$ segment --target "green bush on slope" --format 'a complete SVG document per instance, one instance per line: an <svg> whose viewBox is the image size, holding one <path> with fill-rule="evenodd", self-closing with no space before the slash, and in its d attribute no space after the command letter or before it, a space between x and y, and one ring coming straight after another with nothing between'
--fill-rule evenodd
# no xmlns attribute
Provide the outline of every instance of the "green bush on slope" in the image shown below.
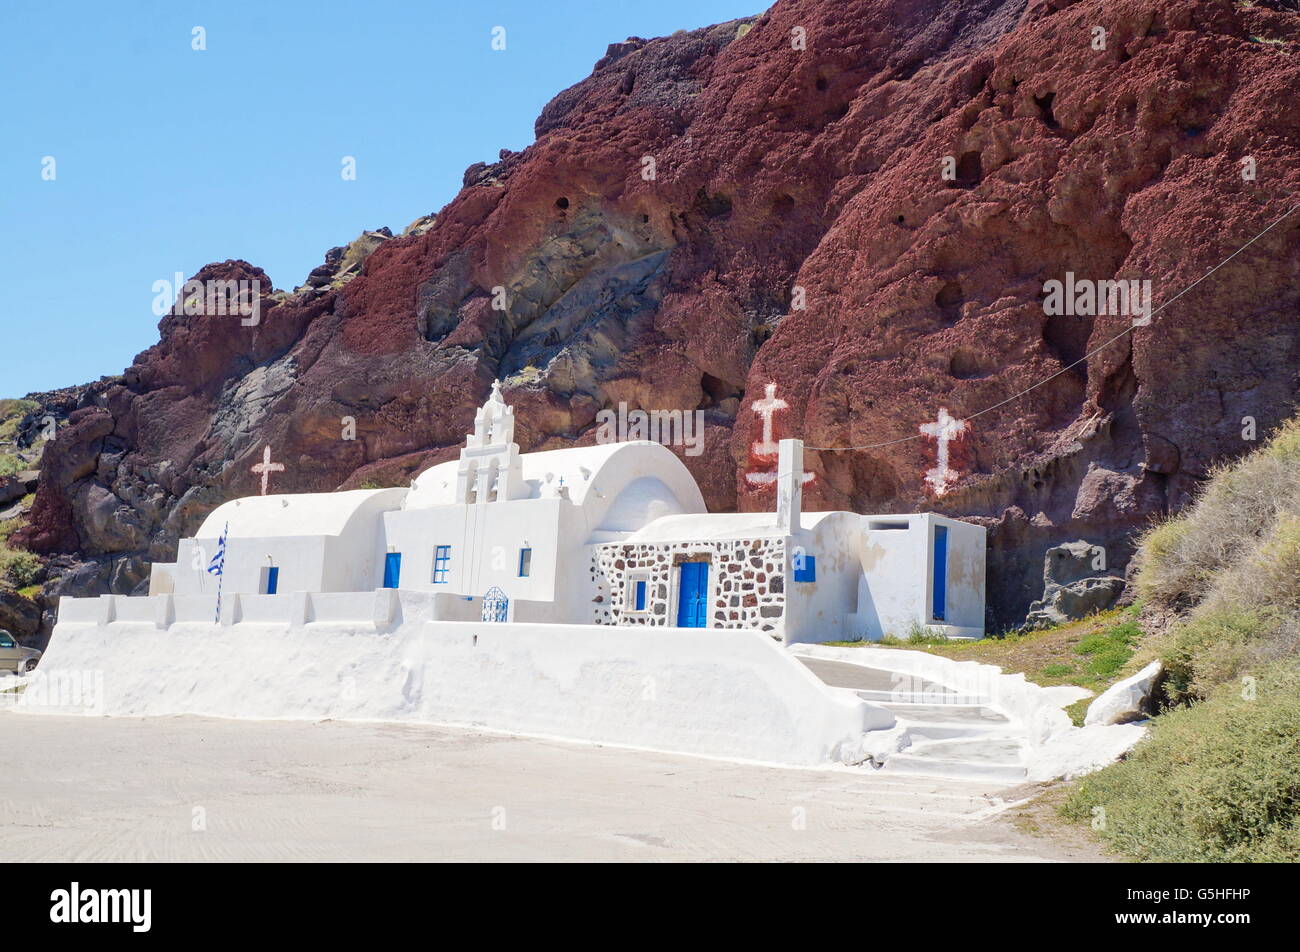
<svg viewBox="0 0 1300 952"><path fill-rule="evenodd" d="M1181 862L1294 861L1300 854L1300 663L1278 662L1262 673L1257 683L1221 687L1207 701L1161 714L1151 737L1137 746L1128 759L1082 779L1064 806L1067 817L1091 823L1112 846L1140 860Z"/></svg>
<svg viewBox="0 0 1300 952"><path fill-rule="evenodd" d="M1151 733L1125 761L1085 778L1068 798L1063 811L1073 819L1095 821L1099 834L1119 850L1140 859L1172 861L1294 861L1300 858L1300 421L1285 425L1266 446L1235 464L1216 470L1196 505L1145 534L1139 552L1138 590L1150 607L1176 613L1176 619L1156 645L1167 670L1166 701L1174 707L1153 720Z"/></svg>

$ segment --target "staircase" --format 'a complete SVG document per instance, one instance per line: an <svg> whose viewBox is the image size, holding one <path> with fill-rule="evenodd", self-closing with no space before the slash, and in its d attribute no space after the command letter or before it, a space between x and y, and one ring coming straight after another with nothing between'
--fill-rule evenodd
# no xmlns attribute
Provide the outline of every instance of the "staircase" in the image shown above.
<svg viewBox="0 0 1300 952"><path fill-rule="evenodd" d="M876 667L806 656L796 657L827 685L853 690L861 698L891 711L904 731L900 750L885 757L882 770L898 774L990 779L1015 783L1026 780L1026 765L1030 751L1024 731L1020 725L988 703L988 698L961 694L946 686Z"/></svg>

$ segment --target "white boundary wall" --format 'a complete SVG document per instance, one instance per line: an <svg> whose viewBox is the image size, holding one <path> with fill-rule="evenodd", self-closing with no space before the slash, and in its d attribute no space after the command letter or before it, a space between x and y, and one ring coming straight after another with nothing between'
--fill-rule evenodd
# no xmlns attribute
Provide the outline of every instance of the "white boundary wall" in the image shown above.
<svg viewBox="0 0 1300 952"><path fill-rule="evenodd" d="M424 593L384 590L353 594L226 597L219 625L192 600L164 596L60 600L60 617L39 670L92 672L102 676L102 701L94 712L115 715L193 714L249 718L394 720L449 724L780 764L813 765L864 760L868 731L893 727L893 715L845 690L828 687L768 637L758 631L435 621L449 606Z"/></svg>

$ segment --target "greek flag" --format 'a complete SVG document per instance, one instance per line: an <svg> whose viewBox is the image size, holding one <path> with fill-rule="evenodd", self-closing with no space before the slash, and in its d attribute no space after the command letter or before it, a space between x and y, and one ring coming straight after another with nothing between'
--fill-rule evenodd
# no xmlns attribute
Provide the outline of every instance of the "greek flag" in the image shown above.
<svg viewBox="0 0 1300 952"><path fill-rule="evenodd" d="M228 522L227 522L218 540L216 551L207 568L207 572L220 577L223 573L224 563L226 548L226 542L228 530Z"/></svg>
<svg viewBox="0 0 1300 952"><path fill-rule="evenodd" d="M227 521L219 538L216 551L207 568L207 572L218 577L218 586L215 609L214 624L219 624L221 618L222 584L224 580L224 565L228 527Z"/></svg>

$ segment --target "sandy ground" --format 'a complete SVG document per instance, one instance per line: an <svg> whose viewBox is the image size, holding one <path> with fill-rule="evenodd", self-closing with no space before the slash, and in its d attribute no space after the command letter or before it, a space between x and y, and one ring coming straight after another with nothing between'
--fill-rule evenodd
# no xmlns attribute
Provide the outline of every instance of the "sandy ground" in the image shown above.
<svg viewBox="0 0 1300 952"><path fill-rule="evenodd" d="M999 806L1017 796L993 783L899 777L848 770L795 770L428 726L365 723L222 720L186 716L148 719L59 717L0 712L0 861L555 860L617 861L702 860L1038 861L1101 859L1090 847L1020 834Z"/></svg>

